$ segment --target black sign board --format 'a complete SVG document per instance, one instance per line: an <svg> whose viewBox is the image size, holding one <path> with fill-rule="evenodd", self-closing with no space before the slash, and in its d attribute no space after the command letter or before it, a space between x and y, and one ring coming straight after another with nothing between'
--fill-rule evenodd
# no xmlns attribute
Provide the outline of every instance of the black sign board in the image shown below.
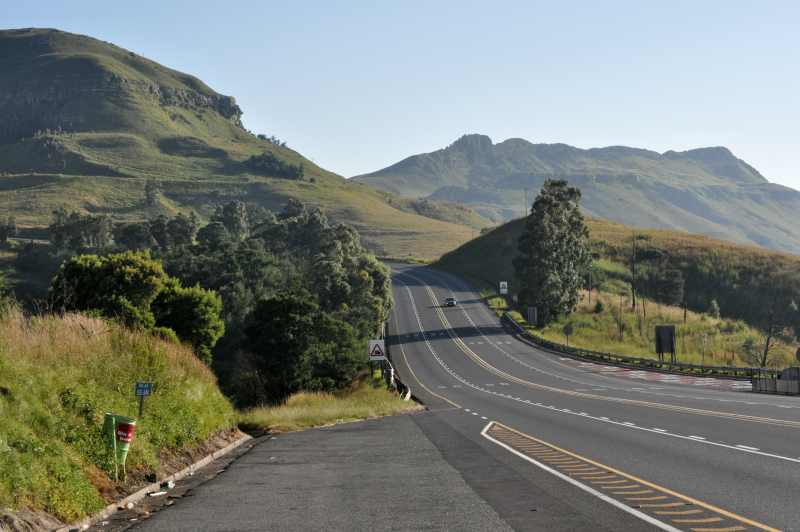
<svg viewBox="0 0 800 532"><path fill-rule="evenodd" d="M662 325L655 327L656 352L659 356L659 358L662 362L665 353L669 353L673 362L675 361L675 325Z"/></svg>

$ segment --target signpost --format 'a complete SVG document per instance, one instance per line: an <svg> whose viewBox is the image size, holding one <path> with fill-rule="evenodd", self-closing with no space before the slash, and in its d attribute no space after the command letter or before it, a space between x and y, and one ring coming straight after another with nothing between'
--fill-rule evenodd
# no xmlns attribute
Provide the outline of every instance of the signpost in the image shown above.
<svg viewBox="0 0 800 532"><path fill-rule="evenodd" d="M672 364L676 363L675 350L675 325L662 325L655 327L656 352L659 356L659 359L662 363L664 359L664 353L670 353L671 357L670 359Z"/></svg>
<svg viewBox="0 0 800 532"><path fill-rule="evenodd" d="M499 290L501 295L507 295L508 293L508 283L505 281L500 281L499 286Z"/></svg>
<svg viewBox="0 0 800 532"><path fill-rule="evenodd" d="M383 361L387 360L384 340L382 339L369 340L368 352L369 360L370 362Z"/></svg>
<svg viewBox="0 0 800 532"><path fill-rule="evenodd" d="M143 415L144 398L152 394L154 386L153 382L137 382L135 388L135 394L139 399L139 411L138 416L140 419Z"/></svg>

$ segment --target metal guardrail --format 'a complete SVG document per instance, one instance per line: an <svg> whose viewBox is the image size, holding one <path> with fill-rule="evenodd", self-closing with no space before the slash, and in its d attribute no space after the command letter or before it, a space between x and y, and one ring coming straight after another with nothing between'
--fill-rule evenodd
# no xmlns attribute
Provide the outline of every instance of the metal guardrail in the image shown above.
<svg viewBox="0 0 800 532"><path fill-rule="evenodd" d="M386 356L387 359L382 366L382 373L383 377L386 382L388 387L397 391L404 400L407 400L411 399L412 395L410 387L403 383L394 367L392 363L391 347L387 340L385 344ZM385 332L387 328L385 323L384 328L384 340L386 337Z"/></svg>
<svg viewBox="0 0 800 532"><path fill-rule="evenodd" d="M755 378L777 378L777 371L767 369L724 366L707 366L677 362L663 361L657 359L629 356L611 353L607 353L569 346L550 341L530 333L517 322L504 313L501 319L513 327L523 337L536 345L558 353L585 360L630 368L697 376L718 377L745 380L751 380Z"/></svg>

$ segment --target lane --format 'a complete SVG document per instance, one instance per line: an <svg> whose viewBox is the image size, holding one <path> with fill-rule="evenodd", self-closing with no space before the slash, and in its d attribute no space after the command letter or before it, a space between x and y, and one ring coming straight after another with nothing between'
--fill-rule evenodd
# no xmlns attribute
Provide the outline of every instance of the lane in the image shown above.
<svg viewBox="0 0 800 532"><path fill-rule="evenodd" d="M529 346L517 342L500 328L497 318L486 312L474 294L429 269L417 268L395 277L397 337L406 351L408 363L428 389L458 404L476 428L485 420L495 420L652 481L760 521L791 530L795 520L791 508L798 486L799 457L796 427L775 425L798 421L792 410L777 407L782 401L748 401L756 405L716 403L713 408L723 414L763 418L765 412L772 416L768 422L700 414L684 409L709 409L708 399L717 393L740 401L742 394L734 392L690 390L691 397L679 386L669 386L665 391L679 397L659 397L660 403L682 409L678 411L653 408L637 403L607 401L611 398L628 399L637 393L625 389L631 382L584 372L559 362L553 354L537 353ZM453 289L463 308L442 310L435 307ZM589 393L575 391L585 386ZM515 361L509 354L527 364Z"/></svg>

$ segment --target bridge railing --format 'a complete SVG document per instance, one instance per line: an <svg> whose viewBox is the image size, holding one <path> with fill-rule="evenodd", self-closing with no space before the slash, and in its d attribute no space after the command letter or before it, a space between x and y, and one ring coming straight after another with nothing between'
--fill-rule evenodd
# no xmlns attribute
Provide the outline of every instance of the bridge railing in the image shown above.
<svg viewBox="0 0 800 532"><path fill-rule="evenodd" d="M697 376L717 377L746 380L751 380L755 378L777 378L777 370L758 368L727 366L711 366L669 361L643 357L637 357L597 351L576 347L569 346L548 340L532 333L526 329L505 312L502 317L503 322L510 326L520 336L539 347L578 359L634 369L642 369L659 371L668 373L685 374Z"/></svg>

